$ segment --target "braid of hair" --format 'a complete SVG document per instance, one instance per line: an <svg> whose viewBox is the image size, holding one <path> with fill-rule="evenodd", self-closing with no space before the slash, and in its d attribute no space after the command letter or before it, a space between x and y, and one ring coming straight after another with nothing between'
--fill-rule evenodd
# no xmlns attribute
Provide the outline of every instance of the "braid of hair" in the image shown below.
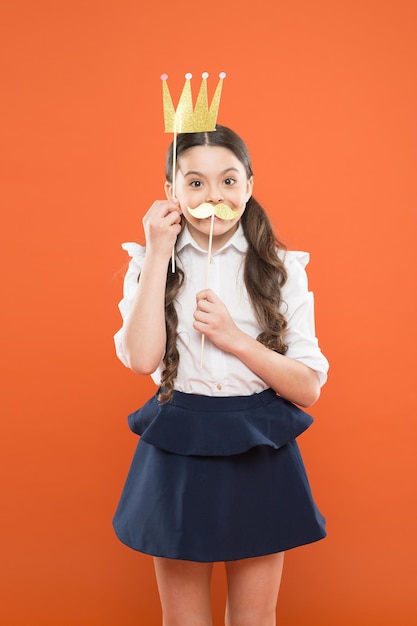
<svg viewBox="0 0 417 626"><path fill-rule="evenodd" d="M178 316L175 307L175 300L179 290L183 283L184 279L184 272L177 266L175 272L172 272L171 265L168 266L165 298L166 339L166 348L163 360L164 366L161 377L161 390L158 396L159 402L164 403L168 402L172 397L174 389L174 382L177 375L179 360L179 354L176 343L177 337Z"/></svg>
<svg viewBox="0 0 417 626"><path fill-rule="evenodd" d="M262 344L274 351L284 354L288 347L284 342L282 337L287 327L287 322L280 310L281 300L281 289L287 278L287 272L284 264L277 254L277 247L284 248L283 244L279 242L274 233L269 218L259 203L251 196L241 220L242 226L249 245L244 266L244 280L258 321L262 330L257 339Z"/></svg>

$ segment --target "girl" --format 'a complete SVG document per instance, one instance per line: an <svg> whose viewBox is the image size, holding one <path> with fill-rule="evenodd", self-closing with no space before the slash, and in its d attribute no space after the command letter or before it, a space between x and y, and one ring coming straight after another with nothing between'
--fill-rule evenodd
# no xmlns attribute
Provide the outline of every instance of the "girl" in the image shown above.
<svg viewBox="0 0 417 626"><path fill-rule="evenodd" d="M122 542L139 551L153 555L165 626L211 626L210 583L213 562L225 562L228 583L226 626L273 626L285 550L322 539L325 535L325 522L314 502L295 438L309 426L313 419L298 406L309 407L317 400L329 366L314 337L313 295L309 292L304 268L309 258L306 253L286 252L274 235L268 217L252 195L253 177L249 153L242 139L229 129L218 125L214 132L180 134L177 139L175 198L173 194L172 144L166 159L166 200L155 201L143 219L147 248L131 243L123 245L132 258L124 283L124 297L120 305L124 325L115 337L117 353L122 362L138 374L151 374L159 389L156 395L128 419L131 430L141 436L114 520L115 531ZM203 203L231 208L233 219L215 218L207 289L202 288L206 274L211 218L199 219L191 214ZM172 272L170 261L173 246L176 250L176 272ZM202 365L200 359L202 333L205 338Z"/></svg>

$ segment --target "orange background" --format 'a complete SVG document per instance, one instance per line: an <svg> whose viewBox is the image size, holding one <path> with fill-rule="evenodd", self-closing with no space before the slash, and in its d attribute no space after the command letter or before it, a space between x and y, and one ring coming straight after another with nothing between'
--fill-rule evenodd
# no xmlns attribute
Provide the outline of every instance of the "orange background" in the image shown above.
<svg viewBox="0 0 417 626"><path fill-rule="evenodd" d="M247 8L238 0L205 3L122 0L3 0L0 9L2 59L1 134L1 421L1 539L0 622L9 626L120 626L160 624L160 613L150 558L126 549L115 537L110 523L137 439L127 429L126 416L153 392L153 384L125 369L115 358L112 336L121 323L117 308L127 259L119 243L142 238L140 219L154 198L162 196L164 154L171 136L163 134L160 74L166 71L176 101L186 72L211 74L226 71L219 121L236 129L248 142L255 166L256 196L268 208L281 237L290 248L310 250L309 278L316 297L317 330L323 350L331 362L331 376L313 413L316 423L300 441L318 504L328 518L328 539L288 553L278 609L279 624L322 626L416 624L416 588L416 337L415 254L416 216L417 4L412 0L260 0ZM222 568L216 565L213 592L216 625L222 624L224 581Z"/></svg>

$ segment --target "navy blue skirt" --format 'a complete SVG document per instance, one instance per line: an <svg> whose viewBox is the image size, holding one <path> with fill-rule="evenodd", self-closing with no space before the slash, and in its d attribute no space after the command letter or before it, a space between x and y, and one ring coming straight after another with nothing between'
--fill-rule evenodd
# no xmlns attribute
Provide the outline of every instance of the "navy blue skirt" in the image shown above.
<svg viewBox="0 0 417 626"><path fill-rule="evenodd" d="M155 556L202 562L228 561L276 553L325 538L325 520L315 505L302 459L295 439L311 425L313 418L269 389L258 394L234 397L212 397L175 392L170 403L160 404L155 395L139 410L128 417L129 426L140 438L113 522L116 534L121 541L133 549Z"/></svg>

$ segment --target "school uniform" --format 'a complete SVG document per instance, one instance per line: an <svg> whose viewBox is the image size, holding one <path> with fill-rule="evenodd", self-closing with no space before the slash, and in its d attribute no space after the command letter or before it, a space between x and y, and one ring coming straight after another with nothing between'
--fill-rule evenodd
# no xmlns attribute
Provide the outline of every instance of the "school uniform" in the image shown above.
<svg viewBox="0 0 417 626"><path fill-rule="evenodd" d="M185 272L185 281L177 297L179 363L173 398L167 404L159 404L156 393L142 408L128 416L129 428L140 437L113 522L116 534L121 541L132 548L151 555L192 561L209 562L235 560L275 553L325 538L325 521L314 501L296 439L313 421L312 417L268 388L264 381L233 355L223 352L206 338L201 368L201 334L193 329L193 315L196 305L196 293L203 290L207 265L207 252L199 247L185 227L176 244L176 262ZM303 252L279 251L289 276L282 290L282 311L289 324L283 339L288 346L286 356L300 361L316 371L321 385L327 381L328 364L315 338L313 294L309 291L305 269L310 256ZM212 254L208 285L222 300L239 328L255 339L261 332L246 290L243 277L243 264L248 244L240 226L225 246ZM118 306L124 321L129 315L145 253L144 247L133 242L122 245L131 257L124 283L123 299ZM122 328L115 335L116 353L127 367L121 340ZM151 377L160 386L162 363Z"/></svg>

